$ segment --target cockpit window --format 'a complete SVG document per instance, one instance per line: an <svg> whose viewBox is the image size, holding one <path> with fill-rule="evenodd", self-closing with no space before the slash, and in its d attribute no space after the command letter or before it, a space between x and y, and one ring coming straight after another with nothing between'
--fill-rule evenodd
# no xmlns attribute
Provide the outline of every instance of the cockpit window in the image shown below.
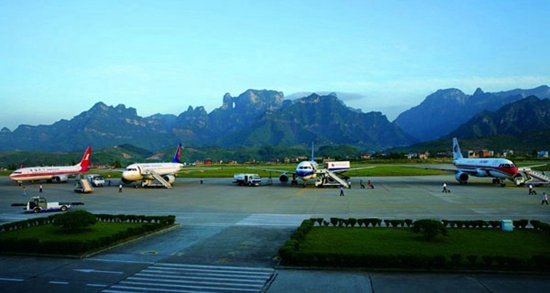
<svg viewBox="0 0 550 293"><path fill-rule="evenodd" d="M516 166L513 164L500 164L500 167L505 168L513 168Z"/></svg>

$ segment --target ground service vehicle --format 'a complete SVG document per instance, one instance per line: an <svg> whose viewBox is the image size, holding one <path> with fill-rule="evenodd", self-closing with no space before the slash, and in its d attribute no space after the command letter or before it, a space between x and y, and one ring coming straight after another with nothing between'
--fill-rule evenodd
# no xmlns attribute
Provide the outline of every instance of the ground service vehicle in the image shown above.
<svg viewBox="0 0 550 293"><path fill-rule="evenodd" d="M35 213L53 211L61 211L63 212L69 209L75 205L84 205L84 203L80 202L66 203L68 202L48 202L46 198L41 196L33 196L26 204L22 203L21 204L17 203L12 204L12 206L24 206L24 212L33 212Z"/></svg>
<svg viewBox="0 0 550 293"><path fill-rule="evenodd" d="M261 177L257 174L235 174L233 183L237 184L240 186L246 185L251 186L259 186L261 182Z"/></svg>
<svg viewBox="0 0 550 293"><path fill-rule="evenodd" d="M90 174L86 176L86 179L95 187L103 187L105 184L105 180L103 176L96 174Z"/></svg>

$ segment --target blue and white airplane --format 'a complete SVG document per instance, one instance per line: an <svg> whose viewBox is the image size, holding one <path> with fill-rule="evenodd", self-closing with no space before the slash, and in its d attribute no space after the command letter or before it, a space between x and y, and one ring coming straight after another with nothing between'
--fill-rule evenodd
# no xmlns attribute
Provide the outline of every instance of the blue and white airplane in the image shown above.
<svg viewBox="0 0 550 293"><path fill-rule="evenodd" d="M152 185L154 180L161 181L159 177L170 185L175 182L175 175L183 168L184 164L180 163L180 158L183 145L179 144L174 156L172 162L158 163L135 163L126 167L122 173L121 181L126 184L139 181L142 181L142 186L148 186ZM164 183L162 184L169 187Z"/></svg>
<svg viewBox="0 0 550 293"><path fill-rule="evenodd" d="M295 170L285 170L267 169L249 168L252 169L260 170L270 172L272 171L282 173L279 177L279 181L282 183L287 183L290 179L289 175L293 176L292 177L292 183L295 184L297 183L296 179L301 179L305 186L309 180L313 180L325 178L328 176L332 176L336 180L339 180L335 177L335 173L340 174L344 172L353 169L349 168L349 164L346 165L330 166L330 164L320 169L318 163L314 159L314 145L312 142L311 154L311 158L307 161L303 161L298 164ZM348 183L342 180L341 184L348 188ZM373 168L372 167L353 168L354 169L358 169Z"/></svg>

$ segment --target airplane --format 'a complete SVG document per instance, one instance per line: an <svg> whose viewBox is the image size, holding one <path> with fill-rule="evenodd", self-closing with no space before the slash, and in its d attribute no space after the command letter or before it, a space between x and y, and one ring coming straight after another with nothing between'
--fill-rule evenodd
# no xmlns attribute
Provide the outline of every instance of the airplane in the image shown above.
<svg viewBox="0 0 550 293"><path fill-rule="evenodd" d="M169 189L175 181L175 174L179 172L184 165L180 161L181 152L182 148L182 144L179 144L174 156L172 162L158 163L135 163L128 166L123 170L121 180L125 185L133 182L142 181L142 186L153 186L153 182L156 180Z"/></svg>
<svg viewBox="0 0 550 293"><path fill-rule="evenodd" d="M54 181L59 182L67 182L69 175L80 174L88 171L90 162L91 151L91 147L88 147L79 163L73 166L61 166L39 167L29 167L19 168L9 175L9 179L16 182L20 185L25 181L31 181L46 180L50 182Z"/></svg>
<svg viewBox="0 0 550 293"><path fill-rule="evenodd" d="M270 172L273 171L282 173L279 178L279 180L282 184L289 182L289 174L292 175L292 184L297 184L297 178L302 179L305 188L307 181L314 179L318 179L315 186L342 185L347 188L350 187L347 181L343 180L340 176L337 175L349 170L372 168L373 166L369 167L355 168L349 168L349 162L331 162L331 164L326 164L323 168L319 168L318 164L314 159L314 145L312 142L311 155L311 160L299 162L294 171L284 170L248 168Z"/></svg>
<svg viewBox="0 0 550 293"><path fill-rule="evenodd" d="M523 176L519 172L518 167L510 160L502 158L463 158L457 138L453 138L453 164L455 168L422 167L428 169L440 170L454 172L456 173L455 178L461 184L466 184L470 176L481 177L493 177L493 183L499 184L504 188L506 179L513 181L518 185L522 184L524 180Z"/></svg>

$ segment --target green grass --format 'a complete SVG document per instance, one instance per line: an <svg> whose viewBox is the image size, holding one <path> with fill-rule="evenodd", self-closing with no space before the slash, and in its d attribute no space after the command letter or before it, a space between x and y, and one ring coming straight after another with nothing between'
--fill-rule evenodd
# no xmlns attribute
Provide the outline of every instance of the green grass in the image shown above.
<svg viewBox="0 0 550 293"><path fill-rule="evenodd" d="M38 239L41 241L62 241L85 240L93 240L108 236L112 236L119 232L125 231L130 228L138 228L144 224L138 223L124 223L102 222L98 222L82 233L69 234L61 232L60 227L57 227L50 224L46 225L26 228L2 233L2 238L7 239Z"/></svg>
<svg viewBox="0 0 550 293"><path fill-rule="evenodd" d="M353 255L421 255L428 256L441 255L450 257L454 254L504 256L527 258L537 255L550 255L550 236L534 230L515 230L511 232L491 229L448 229L448 237L439 238L434 242L422 240L421 236L406 228L350 228L314 227L300 244L299 251L305 253L333 253Z"/></svg>

